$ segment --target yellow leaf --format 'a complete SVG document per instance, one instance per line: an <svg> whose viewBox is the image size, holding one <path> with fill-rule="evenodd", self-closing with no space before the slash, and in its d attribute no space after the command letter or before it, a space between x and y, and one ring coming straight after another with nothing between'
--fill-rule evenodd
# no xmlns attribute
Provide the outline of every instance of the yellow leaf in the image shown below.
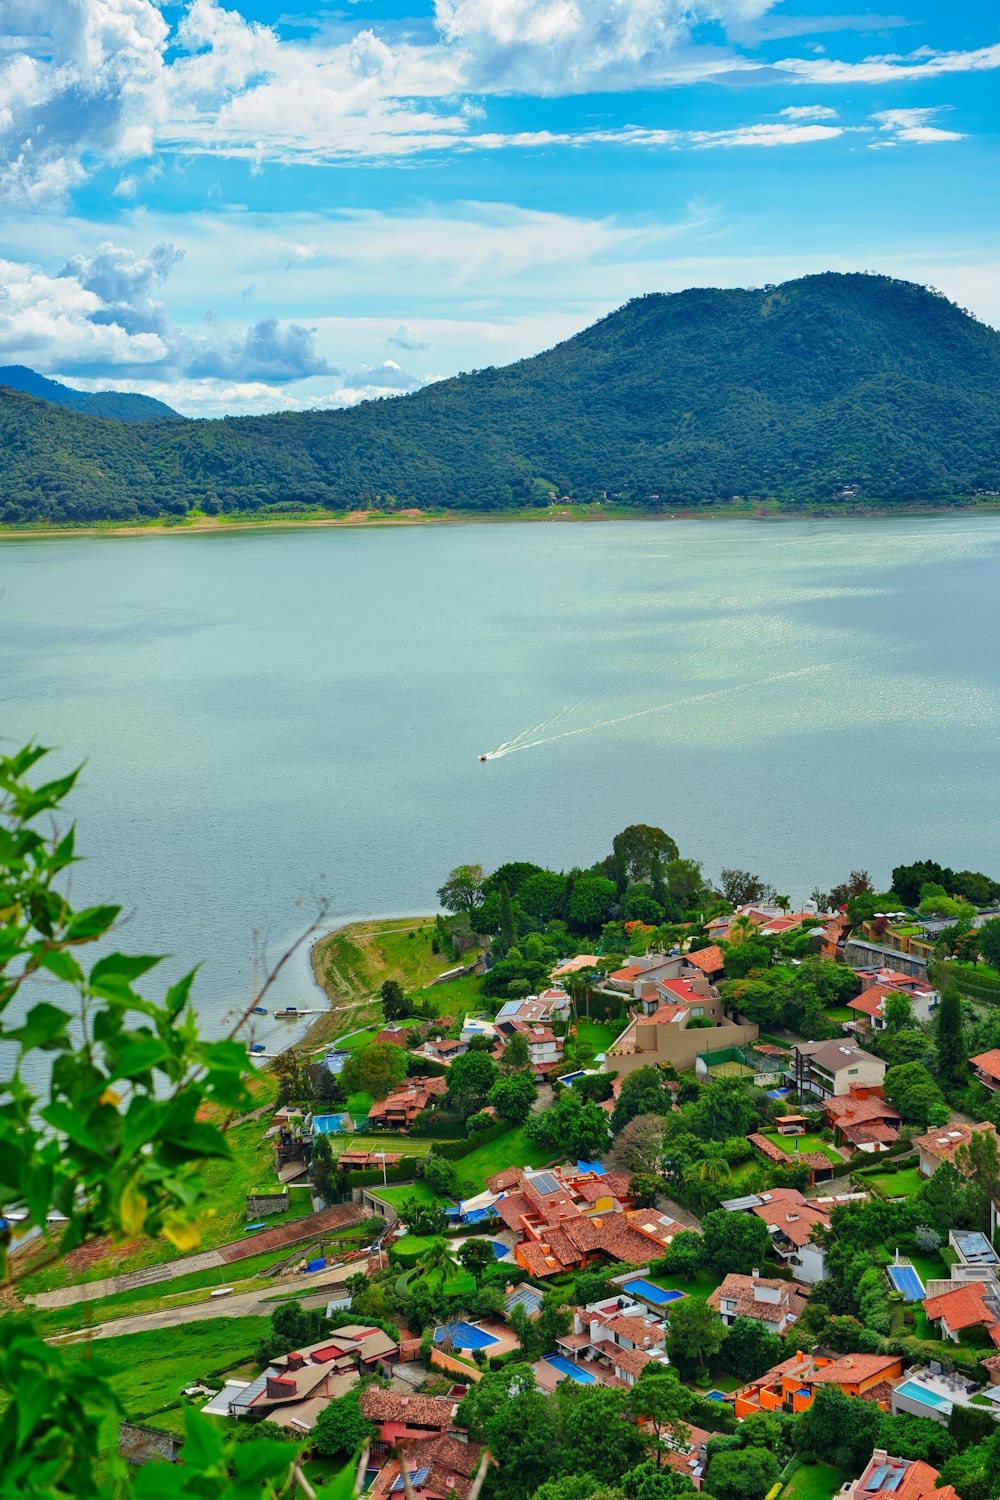
<svg viewBox="0 0 1000 1500"><path fill-rule="evenodd" d="M199 1243L200 1237L197 1227L192 1223L178 1215L171 1215L166 1218L163 1224L162 1233L179 1249L186 1252L195 1249Z"/></svg>
<svg viewBox="0 0 1000 1500"><path fill-rule="evenodd" d="M134 1238L140 1234L144 1225L148 1209L148 1200L139 1190L134 1181L130 1181L123 1191L119 1204L119 1219L122 1231L127 1238Z"/></svg>

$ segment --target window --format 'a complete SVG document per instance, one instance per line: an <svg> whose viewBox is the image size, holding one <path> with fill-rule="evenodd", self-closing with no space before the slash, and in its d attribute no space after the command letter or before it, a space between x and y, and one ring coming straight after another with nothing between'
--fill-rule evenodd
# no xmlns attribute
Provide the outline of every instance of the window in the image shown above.
<svg viewBox="0 0 1000 1500"><path fill-rule="evenodd" d="M848 1069L848 1076L855 1076L859 1071L857 1067Z"/></svg>

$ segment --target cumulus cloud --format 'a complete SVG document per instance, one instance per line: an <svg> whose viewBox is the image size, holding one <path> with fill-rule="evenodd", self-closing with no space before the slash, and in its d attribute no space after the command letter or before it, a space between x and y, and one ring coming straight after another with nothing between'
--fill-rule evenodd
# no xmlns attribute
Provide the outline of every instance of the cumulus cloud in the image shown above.
<svg viewBox="0 0 1000 1500"><path fill-rule="evenodd" d="M172 268L183 259L183 252L166 242L156 244L146 257L111 242L103 242L90 257L78 254L70 258L59 273L60 277L72 279L98 299L100 306L93 315L94 322L120 325L127 333L148 332L163 333L167 326L167 312L164 303L153 296L153 288L165 282Z"/></svg>
<svg viewBox="0 0 1000 1500"><path fill-rule="evenodd" d="M186 374L197 376L202 375L247 381L290 382L316 375L337 373L315 346L315 330L295 323L281 325L274 316L261 320L250 328L215 339L208 339L204 335L182 339L178 348Z"/></svg>
<svg viewBox="0 0 1000 1500"><path fill-rule="evenodd" d="M832 107L820 105L809 105L807 106L792 106L784 108L778 112L781 117L796 120L806 120L835 119L838 112Z"/></svg>
<svg viewBox="0 0 1000 1500"><path fill-rule="evenodd" d="M388 336L385 341L387 345L406 351L421 351L428 348L428 344L404 324L400 324L392 335Z"/></svg>

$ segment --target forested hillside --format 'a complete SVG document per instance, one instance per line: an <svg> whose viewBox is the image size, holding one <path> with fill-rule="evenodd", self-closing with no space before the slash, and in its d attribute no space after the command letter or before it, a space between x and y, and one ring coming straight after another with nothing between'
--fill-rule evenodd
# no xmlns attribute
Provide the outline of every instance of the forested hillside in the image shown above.
<svg viewBox="0 0 1000 1500"><path fill-rule="evenodd" d="M582 500L609 499L659 510L753 496L796 505L950 503L1000 486L1000 335L928 289L884 277L830 273L757 290L696 290L638 298L557 348L510 366L465 374L406 396L344 410L205 421L122 424L66 411L17 394L0 392L0 517L7 522L100 518L322 504L337 508L441 505L481 510L547 503L550 491Z"/></svg>
<svg viewBox="0 0 1000 1500"><path fill-rule="evenodd" d="M90 392L80 391L46 377L23 365L0 366L0 386L31 395L60 406L94 416L112 418L122 421L135 422L162 419L183 420L178 412L163 402L139 393L111 391Z"/></svg>

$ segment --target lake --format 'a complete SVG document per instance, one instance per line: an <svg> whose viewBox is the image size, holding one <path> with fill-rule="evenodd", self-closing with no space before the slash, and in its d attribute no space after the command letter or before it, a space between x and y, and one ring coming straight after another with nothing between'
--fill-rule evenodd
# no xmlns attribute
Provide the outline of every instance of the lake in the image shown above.
<svg viewBox="0 0 1000 1500"><path fill-rule="evenodd" d="M457 862L529 859L567 868L603 857L616 830L639 820L663 826L713 876L726 864L752 868L797 900L865 866L882 886L896 862L922 857L1000 875L998 743L1000 720L1000 516L953 515L940 518L498 524L107 537L88 534L0 543L0 730L10 745L32 737L59 748L52 769L88 760L73 806L87 860L73 876L76 901L118 900L130 915L119 942L130 950L175 953L168 972L201 959L197 1005L213 1031L250 989L255 928L275 954L311 917L318 891L331 899L331 923L362 915L432 911L438 884ZM292 964L272 1000L307 1004L313 999L306 960ZM478 756L517 743L485 764Z"/></svg>

